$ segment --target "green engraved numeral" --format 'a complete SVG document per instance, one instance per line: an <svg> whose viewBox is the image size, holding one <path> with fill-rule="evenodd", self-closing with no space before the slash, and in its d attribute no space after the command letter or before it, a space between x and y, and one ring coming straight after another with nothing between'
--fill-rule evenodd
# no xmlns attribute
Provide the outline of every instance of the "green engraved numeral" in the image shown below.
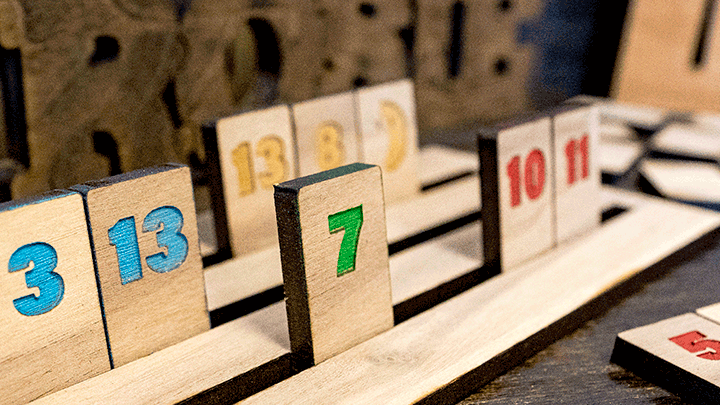
<svg viewBox="0 0 720 405"><path fill-rule="evenodd" d="M362 204L361 205L333 214L328 217L329 233L334 234L340 231L345 231L342 240L338 259L337 272L338 277L355 270L356 260L356 256L360 232L363 222L363 217Z"/></svg>

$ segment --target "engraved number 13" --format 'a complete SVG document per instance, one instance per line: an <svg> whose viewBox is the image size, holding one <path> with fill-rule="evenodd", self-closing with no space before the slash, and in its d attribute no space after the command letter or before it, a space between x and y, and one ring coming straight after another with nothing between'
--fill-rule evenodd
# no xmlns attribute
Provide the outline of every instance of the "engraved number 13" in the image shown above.
<svg viewBox="0 0 720 405"><path fill-rule="evenodd" d="M167 253L161 252L149 256L145 259L149 268L158 273L166 273L180 267L187 257L188 253L188 240L181 232L183 225L183 216L181 211L175 207L169 206L163 206L152 211L146 216L143 222L142 233L156 232L156 240L159 247L167 249ZM121 281L123 285L140 279L143 277L137 236L134 217L128 217L120 220L108 230L110 245L115 246L117 254Z"/></svg>

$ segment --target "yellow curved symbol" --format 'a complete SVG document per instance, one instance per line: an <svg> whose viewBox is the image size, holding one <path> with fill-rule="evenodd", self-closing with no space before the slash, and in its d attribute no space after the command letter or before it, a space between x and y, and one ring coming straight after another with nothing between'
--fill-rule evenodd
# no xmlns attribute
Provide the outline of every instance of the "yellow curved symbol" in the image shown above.
<svg viewBox="0 0 720 405"><path fill-rule="evenodd" d="M383 99L380 103L380 114L385 124L388 136L388 153L386 157L385 166L388 171L393 171L399 168L403 161L406 153L408 134L407 118L403 110L394 102Z"/></svg>

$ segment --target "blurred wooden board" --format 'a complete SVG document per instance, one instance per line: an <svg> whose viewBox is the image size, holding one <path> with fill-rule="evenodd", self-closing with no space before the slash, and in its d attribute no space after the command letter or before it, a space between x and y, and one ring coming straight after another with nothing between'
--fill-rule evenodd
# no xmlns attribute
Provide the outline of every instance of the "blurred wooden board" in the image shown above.
<svg viewBox="0 0 720 405"><path fill-rule="evenodd" d="M663 196L683 201L698 202L711 202L716 203L720 202L720 168L717 164L700 162L648 159L641 162L640 171L645 177Z"/></svg>
<svg viewBox="0 0 720 405"><path fill-rule="evenodd" d="M542 2L533 0L523 1L483 1L419 0L417 4L417 20L414 52L415 62L419 127L424 130L451 127L472 122L490 122L509 117L527 109L530 105L528 85L534 52L530 45L517 43L517 27L524 20L529 20L542 10Z"/></svg>
<svg viewBox="0 0 720 405"><path fill-rule="evenodd" d="M697 125L679 124L675 123L667 126L653 136L651 142L651 149L669 154L683 156L716 160L720 160L720 131L717 130L713 131Z"/></svg>
<svg viewBox="0 0 720 405"><path fill-rule="evenodd" d="M720 77L720 65L716 56L720 48L717 32L720 20L710 17L718 14L718 3L701 0L634 0L629 6L612 89L612 95L622 102L631 102L684 111L720 111L720 88L708 84L717 82ZM705 27L705 17L708 21Z"/></svg>
<svg viewBox="0 0 720 405"><path fill-rule="evenodd" d="M720 215L656 199L631 196L627 202L632 209L601 227L595 232L549 253L514 270L496 277L364 343L253 396L241 403L335 403L345 401L356 403L411 403L421 401L449 401L461 399L471 390L511 367L511 360L524 357L537 350L521 343L536 336L567 334L565 320L575 316L570 324L591 315L592 311L584 312L586 304L600 301L604 294L686 245L720 226ZM623 202L625 193L613 192Z"/></svg>

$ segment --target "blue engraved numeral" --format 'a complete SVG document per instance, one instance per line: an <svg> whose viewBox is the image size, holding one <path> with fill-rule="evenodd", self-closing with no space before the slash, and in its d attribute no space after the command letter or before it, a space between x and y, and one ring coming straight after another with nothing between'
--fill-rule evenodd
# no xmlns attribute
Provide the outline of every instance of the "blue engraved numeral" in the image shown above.
<svg viewBox="0 0 720 405"><path fill-rule="evenodd" d="M108 231L111 246L115 246L118 258L119 270L122 285L141 279L143 277L137 236L134 217L128 217L120 220L112 227Z"/></svg>
<svg viewBox="0 0 720 405"><path fill-rule="evenodd" d="M158 247L165 248L168 252L162 252L145 257L149 268L158 273L164 273L169 272L181 266L187 258L189 247L187 239L181 232L184 222L182 212L174 206L163 206L153 210L144 218L142 233L155 232ZM108 231L111 245L116 247L121 281L123 285L143 278L142 266L134 217L128 217L120 220L112 227Z"/></svg>
<svg viewBox="0 0 720 405"><path fill-rule="evenodd" d="M187 239L181 232L183 225L183 216L180 210L174 207L168 206L164 206L151 211L145 218L143 224L143 232L152 232L157 231L156 238L158 246L167 248L167 253L162 252L147 257L146 262L151 269L159 273L163 273L171 271L179 267L185 260L188 254L189 247Z"/></svg>
<svg viewBox="0 0 720 405"><path fill-rule="evenodd" d="M10 273L27 269L32 261L34 267L25 273L26 284L28 288L38 287L39 295L32 294L12 300L16 310L23 315L32 316L40 315L48 312L59 305L64 295L64 282L61 276L54 272L58 262L57 253L51 245L43 242L36 242L19 247L10 257L8 266Z"/></svg>

